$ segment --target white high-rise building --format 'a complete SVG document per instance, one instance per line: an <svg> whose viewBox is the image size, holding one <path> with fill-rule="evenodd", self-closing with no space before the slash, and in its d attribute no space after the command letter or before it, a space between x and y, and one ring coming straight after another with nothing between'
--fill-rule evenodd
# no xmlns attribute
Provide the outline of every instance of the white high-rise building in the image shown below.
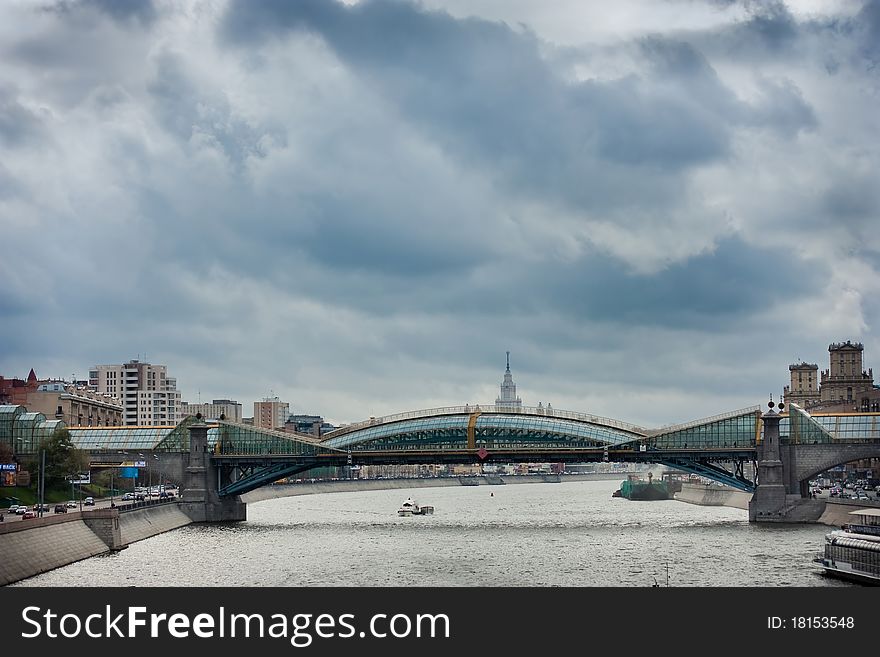
<svg viewBox="0 0 880 657"><path fill-rule="evenodd" d="M514 410L518 410L522 408L522 399L516 396L516 386L513 381L509 361L509 351L507 352L507 365L501 386L501 395L496 400L495 405L502 408Z"/></svg>
<svg viewBox="0 0 880 657"><path fill-rule="evenodd" d="M175 378L167 376L167 368L163 365L154 365L136 360L132 360L126 363L117 365L99 365L92 368L89 373L89 387L94 390L117 397L122 403L124 410L122 423L126 426L167 426L177 424L180 418L180 394L177 390Z"/></svg>

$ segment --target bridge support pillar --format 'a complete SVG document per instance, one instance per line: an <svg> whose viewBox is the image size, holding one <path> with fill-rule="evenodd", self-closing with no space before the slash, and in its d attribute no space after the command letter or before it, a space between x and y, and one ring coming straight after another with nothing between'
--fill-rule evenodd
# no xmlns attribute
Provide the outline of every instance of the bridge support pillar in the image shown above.
<svg viewBox="0 0 880 657"><path fill-rule="evenodd" d="M219 522L242 521L247 519L246 504L242 502L239 496L220 497L218 493L217 473L211 466L210 452L208 448L207 435L208 426L202 424L190 425L190 446L189 459L184 474L184 483L181 489L181 509L195 522Z"/></svg>
<svg viewBox="0 0 880 657"><path fill-rule="evenodd" d="M757 481L757 486L749 505L749 522L784 522L786 503L786 489L784 483L783 465L781 458L779 430L780 418L779 414L772 410L771 402L771 410L762 416L764 430L764 434L758 466Z"/></svg>
<svg viewBox="0 0 880 657"><path fill-rule="evenodd" d="M791 494L786 485L785 470L793 464L783 462L783 451L780 441L779 433L780 415L772 410L762 416L764 427L764 437L759 454L756 490L749 504L749 522L780 523L800 523L817 521L825 509L825 502L820 500L803 499L797 490ZM784 452L790 457L790 449Z"/></svg>

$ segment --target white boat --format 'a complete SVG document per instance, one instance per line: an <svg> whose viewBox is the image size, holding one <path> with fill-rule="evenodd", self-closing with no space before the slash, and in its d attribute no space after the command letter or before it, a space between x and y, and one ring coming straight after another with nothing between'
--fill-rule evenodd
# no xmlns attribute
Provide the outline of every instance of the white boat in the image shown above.
<svg viewBox="0 0 880 657"><path fill-rule="evenodd" d="M826 536L824 553L814 560L824 568L827 575L867 584L880 585L880 509L860 509L849 513L857 518L858 522L846 524L842 529L833 531Z"/></svg>
<svg viewBox="0 0 880 657"><path fill-rule="evenodd" d="M408 497L398 510L398 516L425 515L433 514L434 508L433 506L420 506L410 497Z"/></svg>

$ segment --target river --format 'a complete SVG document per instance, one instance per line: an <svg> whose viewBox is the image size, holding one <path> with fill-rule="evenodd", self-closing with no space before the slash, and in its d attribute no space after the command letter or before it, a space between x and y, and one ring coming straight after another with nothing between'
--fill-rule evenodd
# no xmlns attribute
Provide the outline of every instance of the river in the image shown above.
<svg viewBox="0 0 880 657"><path fill-rule="evenodd" d="M703 507L675 501L636 502L610 496L620 483L613 480L513 485L365 491L311 495L268 500L248 505L248 522L223 525L192 525L141 541L120 552L81 561L17 583L12 586L536 586L602 586L643 587L657 584L679 587L850 586L823 576L812 561L830 528L823 525L750 525L746 511L723 507ZM408 495L436 508L433 516L397 517L396 510Z"/></svg>

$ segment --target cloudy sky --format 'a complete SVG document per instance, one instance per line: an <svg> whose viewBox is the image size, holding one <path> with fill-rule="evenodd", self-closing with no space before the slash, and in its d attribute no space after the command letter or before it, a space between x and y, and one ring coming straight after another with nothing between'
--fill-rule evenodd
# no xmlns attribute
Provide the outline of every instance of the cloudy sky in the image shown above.
<svg viewBox="0 0 880 657"><path fill-rule="evenodd" d="M85 378L90 366L139 358L167 365L186 401L237 398L250 416L254 399L277 394L296 412L318 413L337 423L418 408L494 401L508 351L523 403L596 413L653 427L763 403L788 382L788 365L803 359L827 368L829 343L848 339L865 343L865 365L880 368L880 2L672 0L595 1L457 0L334 2L330 0L4 0L0 16L0 375Z"/></svg>

